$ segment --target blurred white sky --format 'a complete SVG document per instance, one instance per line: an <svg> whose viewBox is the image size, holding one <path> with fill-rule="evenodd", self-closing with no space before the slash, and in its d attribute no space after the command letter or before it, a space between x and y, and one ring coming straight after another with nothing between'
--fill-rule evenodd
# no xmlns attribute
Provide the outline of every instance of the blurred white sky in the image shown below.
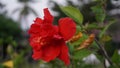
<svg viewBox="0 0 120 68"><path fill-rule="evenodd" d="M17 8L22 8L23 7L22 3L17 2L17 0L1 0L1 2L7 6L5 8L8 12L7 16L8 15L10 17L11 17L16 21L17 21L19 16L19 12L15 13L12 13L14 9L15 10ZM38 14L41 19L43 16L43 10L44 8L48 8L51 6L48 4L48 0L40 0L37 2L33 3L29 3L29 4ZM24 29L29 27L33 22L33 21L36 17L32 14L30 14L27 21L27 25L25 21L22 22L22 28ZM57 0L58 3L65 5L63 4L65 4L65 0ZM52 14L52 15L56 15L55 14L49 9ZM55 0L53 0L55 1L57 1Z"/></svg>

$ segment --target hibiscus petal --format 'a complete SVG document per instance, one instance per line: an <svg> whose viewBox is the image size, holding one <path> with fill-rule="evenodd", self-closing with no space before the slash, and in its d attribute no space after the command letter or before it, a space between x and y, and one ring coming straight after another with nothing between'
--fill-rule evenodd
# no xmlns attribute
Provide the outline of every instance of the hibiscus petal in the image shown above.
<svg viewBox="0 0 120 68"><path fill-rule="evenodd" d="M35 35L37 36L31 36L29 40L30 41L30 45L31 45L33 49L38 50L40 50L43 45L44 46L43 44L42 46L41 38L42 37Z"/></svg>
<svg viewBox="0 0 120 68"><path fill-rule="evenodd" d="M59 31L59 30L58 26L54 25L53 27L54 27L56 33L60 32Z"/></svg>
<svg viewBox="0 0 120 68"><path fill-rule="evenodd" d="M52 24L54 18L53 17L50 13L47 7L46 9L45 7L44 12L44 23L48 23Z"/></svg>
<svg viewBox="0 0 120 68"><path fill-rule="evenodd" d="M63 62L64 60L65 65L69 65L70 63L69 54L68 56L69 51L68 53L68 48L65 43L65 41L61 46L60 56L59 54L58 58L61 59Z"/></svg>
<svg viewBox="0 0 120 68"><path fill-rule="evenodd" d="M47 62L48 62L54 59L59 55L60 51L60 47L56 45L47 45L49 46L44 46L46 47L42 48L42 50L44 53L43 52L42 59Z"/></svg>
<svg viewBox="0 0 120 68"><path fill-rule="evenodd" d="M33 54L32 57L34 60L38 60L42 58L42 51L40 49L39 51L33 50Z"/></svg>
<svg viewBox="0 0 120 68"><path fill-rule="evenodd" d="M67 18L61 18L59 21L59 27L60 33L64 38L64 40L68 40L75 34L76 30L76 25L74 21L70 18L66 17Z"/></svg>
<svg viewBox="0 0 120 68"><path fill-rule="evenodd" d="M37 17L34 21L35 24L40 24L44 21L42 19Z"/></svg>
<svg viewBox="0 0 120 68"><path fill-rule="evenodd" d="M56 29L54 28L55 27L49 24L44 24L46 25L42 26L41 32L41 36L45 36L43 37L48 36L52 36L56 33Z"/></svg>
<svg viewBox="0 0 120 68"><path fill-rule="evenodd" d="M40 29L40 25L34 24L32 24L30 29L29 29L28 33L32 35L33 34L39 34L41 32Z"/></svg>

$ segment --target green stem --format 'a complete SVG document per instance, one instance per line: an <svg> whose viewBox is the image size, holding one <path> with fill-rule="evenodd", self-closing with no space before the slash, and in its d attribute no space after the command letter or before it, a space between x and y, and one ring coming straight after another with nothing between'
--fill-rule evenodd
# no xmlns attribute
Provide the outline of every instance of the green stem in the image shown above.
<svg viewBox="0 0 120 68"><path fill-rule="evenodd" d="M97 39L95 39L95 41L103 53L104 57L107 59L111 66L112 64L113 66L113 63L107 53L105 49L102 44L101 45Z"/></svg>

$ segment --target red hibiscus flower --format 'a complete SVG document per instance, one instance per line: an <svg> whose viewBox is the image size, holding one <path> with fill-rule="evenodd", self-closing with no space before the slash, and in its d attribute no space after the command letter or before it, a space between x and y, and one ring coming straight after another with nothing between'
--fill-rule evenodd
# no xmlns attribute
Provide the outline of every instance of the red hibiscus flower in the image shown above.
<svg viewBox="0 0 120 68"><path fill-rule="evenodd" d="M32 23L30 30L29 28L30 40L30 45L32 46L33 50L33 56L32 54L33 59L37 60L41 59L47 62L48 62L55 59L55 58L59 58L60 60L64 61L65 64L68 65L70 64L69 54L67 45L66 45L65 41L69 40L75 33L76 31L76 26L74 22L71 18L65 17L67 18L61 18L59 21L59 25L57 26L52 24L54 18L53 17L50 13L46 7L44 10L44 20L40 18L36 18L36 20L35 20L33 25Z"/></svg>

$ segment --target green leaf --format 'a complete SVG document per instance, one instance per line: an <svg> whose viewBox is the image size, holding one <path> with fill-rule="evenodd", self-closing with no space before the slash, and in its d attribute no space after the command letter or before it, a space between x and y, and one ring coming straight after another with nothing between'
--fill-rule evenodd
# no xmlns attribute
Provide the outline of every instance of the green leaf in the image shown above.
<svg viewBox="0 0 120 68"><path fill-rule="evenodd" d="M116 50L113 55L112 57L112 61L115 63L120 63L120 55L118 54L118 50Z"/></svg>
<svg viewBox="0 0 120 68"><path fill-rule="evenodd" d="M95 19L96 17L97 22L103 22L106 16L105 12L101 5L96 5L98 6L95 6L91 8L94 14L95 14Z"/></svg>
<svg viewBox="0 0 120 68"><path fill-rule="evenodd" d="M81 25L83 22L83 16L79 9L77 9L71 6L66 6L64 7L62 6L60 7L63 12L68 16L74 19L77 23Z"/></svg>
<svg viewBox="0 0 120 68"><path fill-rule="evenodd" d="M68 46L70 55L71 54L73 54L75 49L74 50L74 46L69 43L67 44Z"/></svg>
<svg viewBox="0 0 120 68"><path fill-rule="evenodd" d="M100 40L103 42L106 42L111 40L112 38L108 35L103 35Z"/></svg>
<svg viewBox="0 0 120 68"><path fill-rule="evenodd" d="M74 58L77 59L83 59L85 57L89 56L92 52L91 51L86 49L81 49L83 50L76 51L74 55Z"/></svg>
<svg viewBox="0 0 120 68"><path fill-rule="evenodd" d="M89 30L96 29L102 29L104 28L100 26L99 27L97 23L89 23L91 24L86 24L85 27L85 29Z"/></svg>
<svg viewBox="0 0 120 68"><path fill-rule="evenodd" d="M99 48L96 42L94 40L93 42L90 47L89 47L92 52L95 53L97 51L98 51Z"/></svg>

